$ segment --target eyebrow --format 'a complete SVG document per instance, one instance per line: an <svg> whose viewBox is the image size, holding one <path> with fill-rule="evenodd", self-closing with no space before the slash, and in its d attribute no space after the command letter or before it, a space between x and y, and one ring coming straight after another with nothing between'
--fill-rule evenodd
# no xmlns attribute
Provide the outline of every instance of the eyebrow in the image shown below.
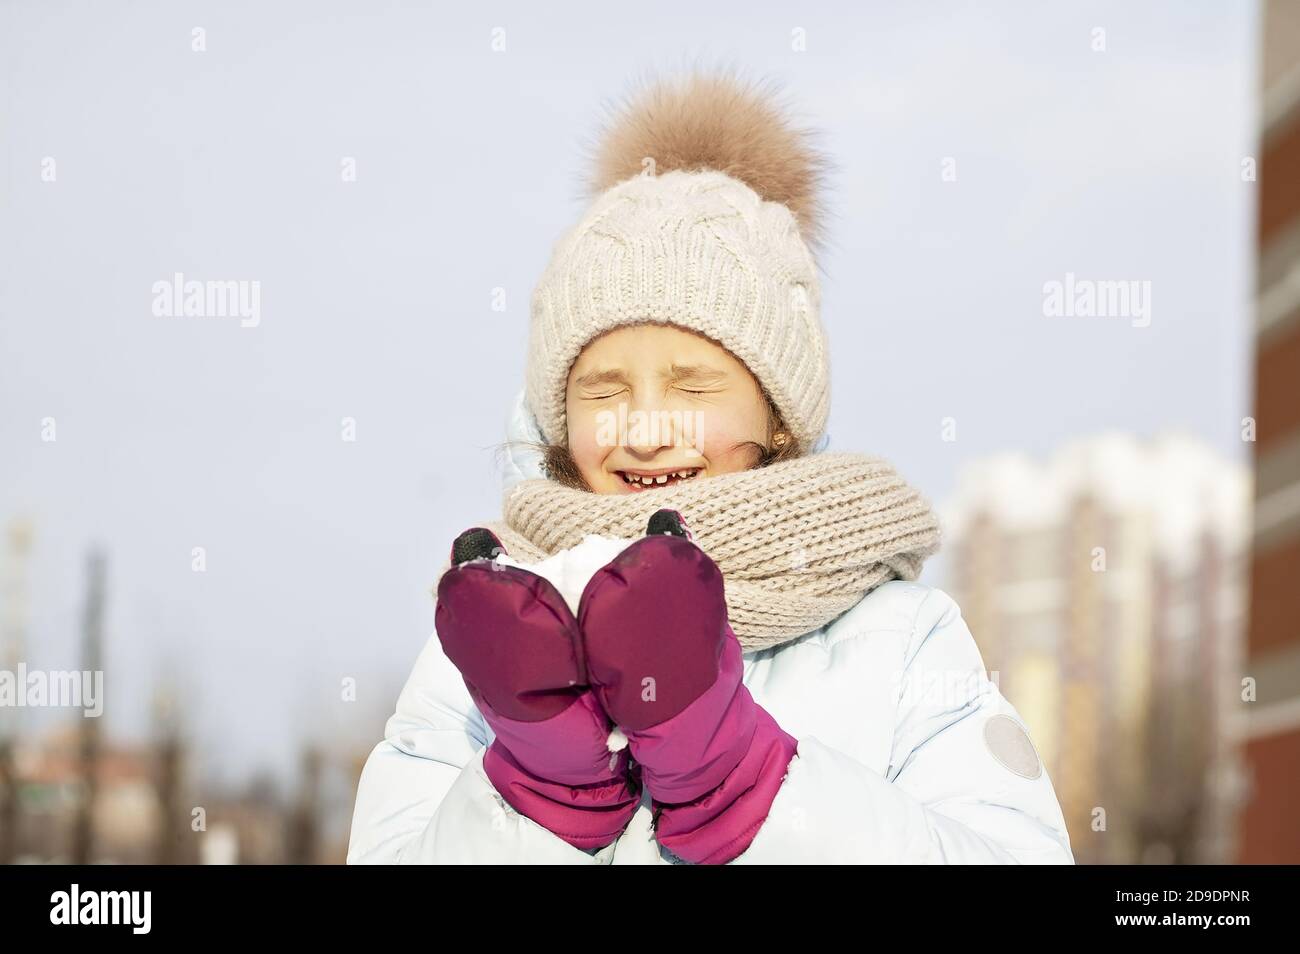
<svg viewBox="0 0 1300 954"><path fill-rule="evenodd" d="M687 365L673 364L664 377L672 381L684 381L702 383L715 383L726 379L726 373L706 365ZM627 375L621 368L596 369L578 377L574 383L579 387L590 387L606 384L627 384Z"/></svg>
<svg viewBox="0 0 1300 954"><path fill-rule="evenodd" d="M613 369L601 370L597 369L580 376L575 383L578 387L589 387L602 384L617 383L626 384L627 380L624 372L620 369Z"/></svg>
<svg viewBox="0 0 1300 954"><path fill-rule="evenodd" d="M705 365L684 365L672 364L669 377L675 381L685 380L706 383L716 382L726 378L725 372Z"/></svg>

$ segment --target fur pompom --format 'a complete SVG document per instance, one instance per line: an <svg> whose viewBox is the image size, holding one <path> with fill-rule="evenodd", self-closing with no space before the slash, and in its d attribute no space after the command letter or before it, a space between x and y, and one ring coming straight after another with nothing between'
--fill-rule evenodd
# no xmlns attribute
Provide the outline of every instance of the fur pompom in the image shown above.
<svg viewBox="0 0 1300 954"><path fill-rule="evenodd" d="M796 217L804 240L812 246L819 244L821 224L820 189L830 162L811 145L812 131L794 127L780 105L770 82L745 82L730 71L711 73L695 69L681 78L644 83L611 112L595 150L591 190L596 194L644 171L646 157L654 159L654 175L679 170L714 169L744 182L765 200L785 204Z"/></svg>

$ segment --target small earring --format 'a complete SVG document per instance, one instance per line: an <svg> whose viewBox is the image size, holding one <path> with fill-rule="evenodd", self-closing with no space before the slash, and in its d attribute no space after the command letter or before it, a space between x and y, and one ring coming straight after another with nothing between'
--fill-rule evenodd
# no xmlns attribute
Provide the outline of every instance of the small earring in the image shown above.
<svg viewBox="0 0 1300 954"><path fill-rule="evenodd" d="M779 448L785 446L788 438L784 432L778 431L773 436L772 440L774 445Z"/></svg>

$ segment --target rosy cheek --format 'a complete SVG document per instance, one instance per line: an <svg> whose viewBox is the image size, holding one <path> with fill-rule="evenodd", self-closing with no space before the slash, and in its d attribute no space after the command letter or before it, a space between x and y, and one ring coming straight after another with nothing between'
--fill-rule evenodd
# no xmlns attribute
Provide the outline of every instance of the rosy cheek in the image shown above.
<svg viewBox="0 0 1300 954"><path fill-rule="evenodd" d="M612 448L602 446L598 440L597 430L594 424L579 416L575 419L571 418L568 436L570 453L581 471L585 474L599 470Z"/></svg>
<svg viewBox="0 0 1300 954"><path fill-rule="evenodd" d="M761 441L762 433L756 426L746 426L745 422L713 415L706 415L699 423L692 441L700 453L699 460L715 473L745 469L751 465L756 453L749 441Z"/></svg>

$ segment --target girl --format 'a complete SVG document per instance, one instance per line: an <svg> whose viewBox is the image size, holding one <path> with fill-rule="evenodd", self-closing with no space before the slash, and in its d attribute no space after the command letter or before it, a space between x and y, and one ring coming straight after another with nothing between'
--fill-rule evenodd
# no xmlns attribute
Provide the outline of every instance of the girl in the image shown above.
<svg viewBox="0 0 1300 954"><path fill-rule="evenodd" d="M952 598L915 580L939 542L936 519L923 498L879 458L822 452L830 389L816 268L818 184L827 165L764 91L727 76L697 75L644 90L615 117L598 150L593 204L559 244L533 296L526 384L511 425L511 471L502 521L462 534L438 586L436 626L360 779L349 851L350 863L1074 863L1054 788L1016 711L986 676L979 651Z"/></svg>

